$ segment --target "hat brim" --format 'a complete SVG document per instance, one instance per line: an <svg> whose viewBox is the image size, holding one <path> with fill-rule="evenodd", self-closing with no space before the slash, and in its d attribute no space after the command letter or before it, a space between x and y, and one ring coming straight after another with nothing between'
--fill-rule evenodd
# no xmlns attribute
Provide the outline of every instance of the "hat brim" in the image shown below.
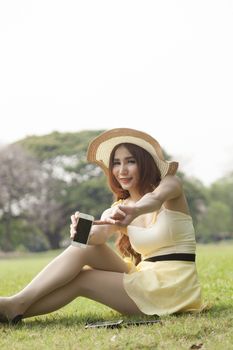
<svg viewBox="0 0 233 350"><path fill-rule="evenodd" d="M100 166L107 175L108 173L110 155L114 147L119 144L124 143L130 143L135 144L141 147L150 153L159 169L161 174L161 178L169 174L173 176L176 172L178 167L178 162L170 161L165 160L160 144L153 138L148 134L137 130L126 128L115 128L102 133L90 142L87 153L87 160Z"/></svg>

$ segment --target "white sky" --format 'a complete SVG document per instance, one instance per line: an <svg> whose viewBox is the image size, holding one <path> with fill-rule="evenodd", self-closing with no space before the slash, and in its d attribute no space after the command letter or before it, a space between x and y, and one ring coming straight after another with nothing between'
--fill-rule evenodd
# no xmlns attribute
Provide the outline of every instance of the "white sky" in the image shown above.
<svg viewBox="0 0 233 350"><path fill-rule="evenodd" d="M200 179L206 186L233 168L233 142L231 121L233 113L233 1L197 0L170 1L124 0L111 1L93 0L39 0L0 0L0 143L9 143L31 135L43 135L56 130L61 132L88 129L108 129L116 127L132 127L149 133L157 139L165 150L175 159L179 161L181 170Z"/></svg>

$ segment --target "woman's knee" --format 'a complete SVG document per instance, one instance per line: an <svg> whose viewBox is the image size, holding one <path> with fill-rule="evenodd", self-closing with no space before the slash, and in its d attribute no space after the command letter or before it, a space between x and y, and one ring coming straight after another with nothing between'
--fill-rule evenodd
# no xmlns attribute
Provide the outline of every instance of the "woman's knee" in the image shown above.
<svg viewBox="0 0 233 350"><path fill-rule="evenodd" d="M96 280L93 273L93 269L92 268L88 266L84 266L82 270L80 272L77 278L77 282L79 287L80 292L82 296L86 296L93 288L95 284L94 280L95 281Z"/></svg>

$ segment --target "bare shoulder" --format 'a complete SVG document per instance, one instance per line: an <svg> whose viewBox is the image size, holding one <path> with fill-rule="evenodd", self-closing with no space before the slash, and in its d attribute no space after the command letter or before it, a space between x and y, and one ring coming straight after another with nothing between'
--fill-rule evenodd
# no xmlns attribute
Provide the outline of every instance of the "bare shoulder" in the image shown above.
<svg viewBox="0 0 233 350"><path fill-rule="evenodd" d="M179 198L183 195L183 192L182 183L178 177L173 175L166 175L161 181L157 188L153 192L157 199L159 199L162 203Z"/></svg>
<svg viewBox="0 0 233 350"><path fill-rule="evenodd" d="M161 180L160 185L176 187L178 189L182 190L183 187L182 182L182 181L178 176L174 175L167 175Z"/></svg>
<svg viewBox="0 0 233 350"><path fill-rule="evenodd" d="M165 207L172 210L180 211L186 214L189 214L189 210L185 194L183 188L183 183L181 179L177 176L172 175L168 175L161 181L164 181L165 186L171 187L170 188L171 192L175 195L173 196L172 196L165 201Z"/></svg>

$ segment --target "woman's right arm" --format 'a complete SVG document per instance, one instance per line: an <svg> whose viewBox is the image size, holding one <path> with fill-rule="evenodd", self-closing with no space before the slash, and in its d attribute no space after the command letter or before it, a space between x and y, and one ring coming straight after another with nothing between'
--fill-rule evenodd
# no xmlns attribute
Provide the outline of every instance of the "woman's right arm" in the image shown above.
<svg viewBox="0 0 233 350"><path fill-rule="evenodd" d="M107 216L108 218L110 214L113 209L114 208L109 208L103 212L101 216L101 220L94 221L93 225L92 226L90 234L89 243L91 245L95 245L104 244L113 234L118 233L119 233L119 226L113 224L102 224L102 223ZM70 235L71 239L73 238L76 232L76 230L78 219L78 212L71 216Z"/></svg>
<svg viewBox="0 0 233 350"><path fill-rule="evenodd" d="M90 235L89 244L92 245L104 244L114 233L118 233L119 231L119 227L113 224L98 224L98 221L94 222L91 231ZM113 208L109 208L103 212L101 216L101 220L99 221L104 221L105 217L109 216Z"/></svg>

